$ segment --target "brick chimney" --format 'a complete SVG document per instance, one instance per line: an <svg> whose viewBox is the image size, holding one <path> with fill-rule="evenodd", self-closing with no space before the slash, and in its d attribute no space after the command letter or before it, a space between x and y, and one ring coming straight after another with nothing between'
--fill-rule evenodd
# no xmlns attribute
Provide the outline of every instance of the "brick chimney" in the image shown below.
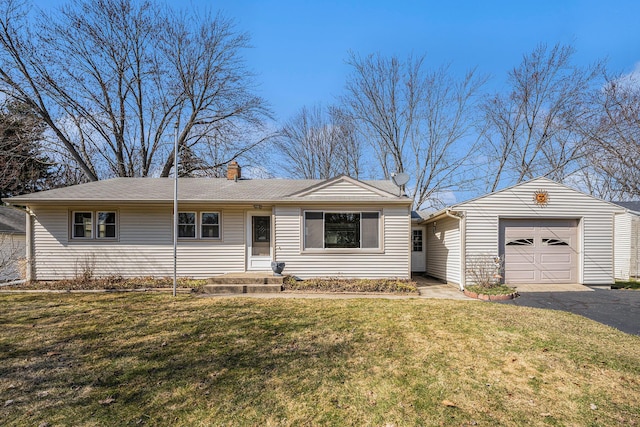
<svg viewBox="0 0 640 427"><path fill-rule="evenodd" d="M237 180L241 178L241 168L239 164L235 161L231 161L228 165L227 170L227 179L230 180Z"/></svg>

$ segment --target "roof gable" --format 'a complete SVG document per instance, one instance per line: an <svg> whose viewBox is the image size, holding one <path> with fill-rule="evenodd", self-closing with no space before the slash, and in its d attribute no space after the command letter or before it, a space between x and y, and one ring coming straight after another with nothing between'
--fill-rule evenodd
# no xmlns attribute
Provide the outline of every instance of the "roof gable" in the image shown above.
<svg viewBox="0 0 640 427"><path fill-rule="evenodd" d="M588 199L599 204L605 205L612 209L620 209L620 206L590 195L576 189L550 179L545 177L538 177L528 181L522 182L506 188L463 202L456 204L451 207L453 209L463 208L467 206L483 200L488 200L501 197L506 194L519 194L523 192L530 192L531 195L524 198L520 197L523 203L531 202L532 206L534 204L533 197L533 192L540 190L545 191L549 191L555 188L565 193L569 192L583 198ZM550 195L550 204L557 200L552 193Z"/></svg>
<svg viewBox="0 0 640 427"><path fill-rule="evenodd" d="M311 186L299 192L289 195L293 198L305 198L314 197L324 198L339 197L370 197L397 198L398 196L369 184L344 175L336 177Z"/></svg>

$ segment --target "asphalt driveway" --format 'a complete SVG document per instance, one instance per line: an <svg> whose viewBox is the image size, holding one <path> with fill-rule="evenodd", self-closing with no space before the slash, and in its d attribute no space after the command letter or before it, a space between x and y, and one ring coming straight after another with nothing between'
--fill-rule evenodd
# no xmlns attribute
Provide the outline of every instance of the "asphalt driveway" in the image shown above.
<svg viewBox="0 0 640 427"><path fill-rule="evenodd" d="M593 288L588 288L589 290L581 292L524 292L516 299L499 303L521 306L559 310L574 313L613 327L630 334L640 335L640 291L626 290L613 290Z"/></svg>

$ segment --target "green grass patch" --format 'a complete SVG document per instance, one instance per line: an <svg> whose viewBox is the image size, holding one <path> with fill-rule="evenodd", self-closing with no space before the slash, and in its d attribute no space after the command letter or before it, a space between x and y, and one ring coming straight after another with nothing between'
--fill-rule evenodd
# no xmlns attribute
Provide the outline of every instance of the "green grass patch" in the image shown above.
<svg viewBox="0 0 640 427"><path fill-rule="evenodd" d="M616 281L614 285L612 285L612 289L625 289L636 290L640 289L640 282L639 282L635 280L630 280L628 281Z"/></svg>
<svg viewBox="0 0 640 427"><path fill-rule="evenodd" d="M467 290L478 294L491 295L508 295L512 294L517 291L513 288L506 285L498 284L500 285L487 286L473 285L464 287Z"/></svg>
<svg viewBox="0 0 640 427"><path fill-rule="evenodd" d="M287 276L284 282L284 289L288 291L317 292L356 292L383 293L419 295L415 282L403 279L353 279L331 278L316 278L304 280L297 280L293 277Z"/></svg>
<svg viewBox="0 0 640 427"><path fill-rule="evenodd" d="M277 299L174 297L164 294L117 294L40 294L0 295L0 421L3 426L44 425L127 425L190 426L199 425L268 426L333 425L346 426L577 425L640 425L640 338L565 312L462 301L407 299Z"/></svg>

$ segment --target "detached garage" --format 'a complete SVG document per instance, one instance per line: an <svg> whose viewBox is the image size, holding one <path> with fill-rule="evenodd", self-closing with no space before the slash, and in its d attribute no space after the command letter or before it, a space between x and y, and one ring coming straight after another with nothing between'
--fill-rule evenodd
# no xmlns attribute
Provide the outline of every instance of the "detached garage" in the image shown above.
<svg viewBox="0 0 640 427"><path fill-rule="evenodd" d="M503 281L509 285L534 284L573 283L591 285L614 283L614 216L624 211L620 206L598 199L545 178L538 178L506 189L455 205L433 214L422 222L426 225L427 261L427 274L463 287L474 283L474 273L499 259L503 261Z"/></svg>

